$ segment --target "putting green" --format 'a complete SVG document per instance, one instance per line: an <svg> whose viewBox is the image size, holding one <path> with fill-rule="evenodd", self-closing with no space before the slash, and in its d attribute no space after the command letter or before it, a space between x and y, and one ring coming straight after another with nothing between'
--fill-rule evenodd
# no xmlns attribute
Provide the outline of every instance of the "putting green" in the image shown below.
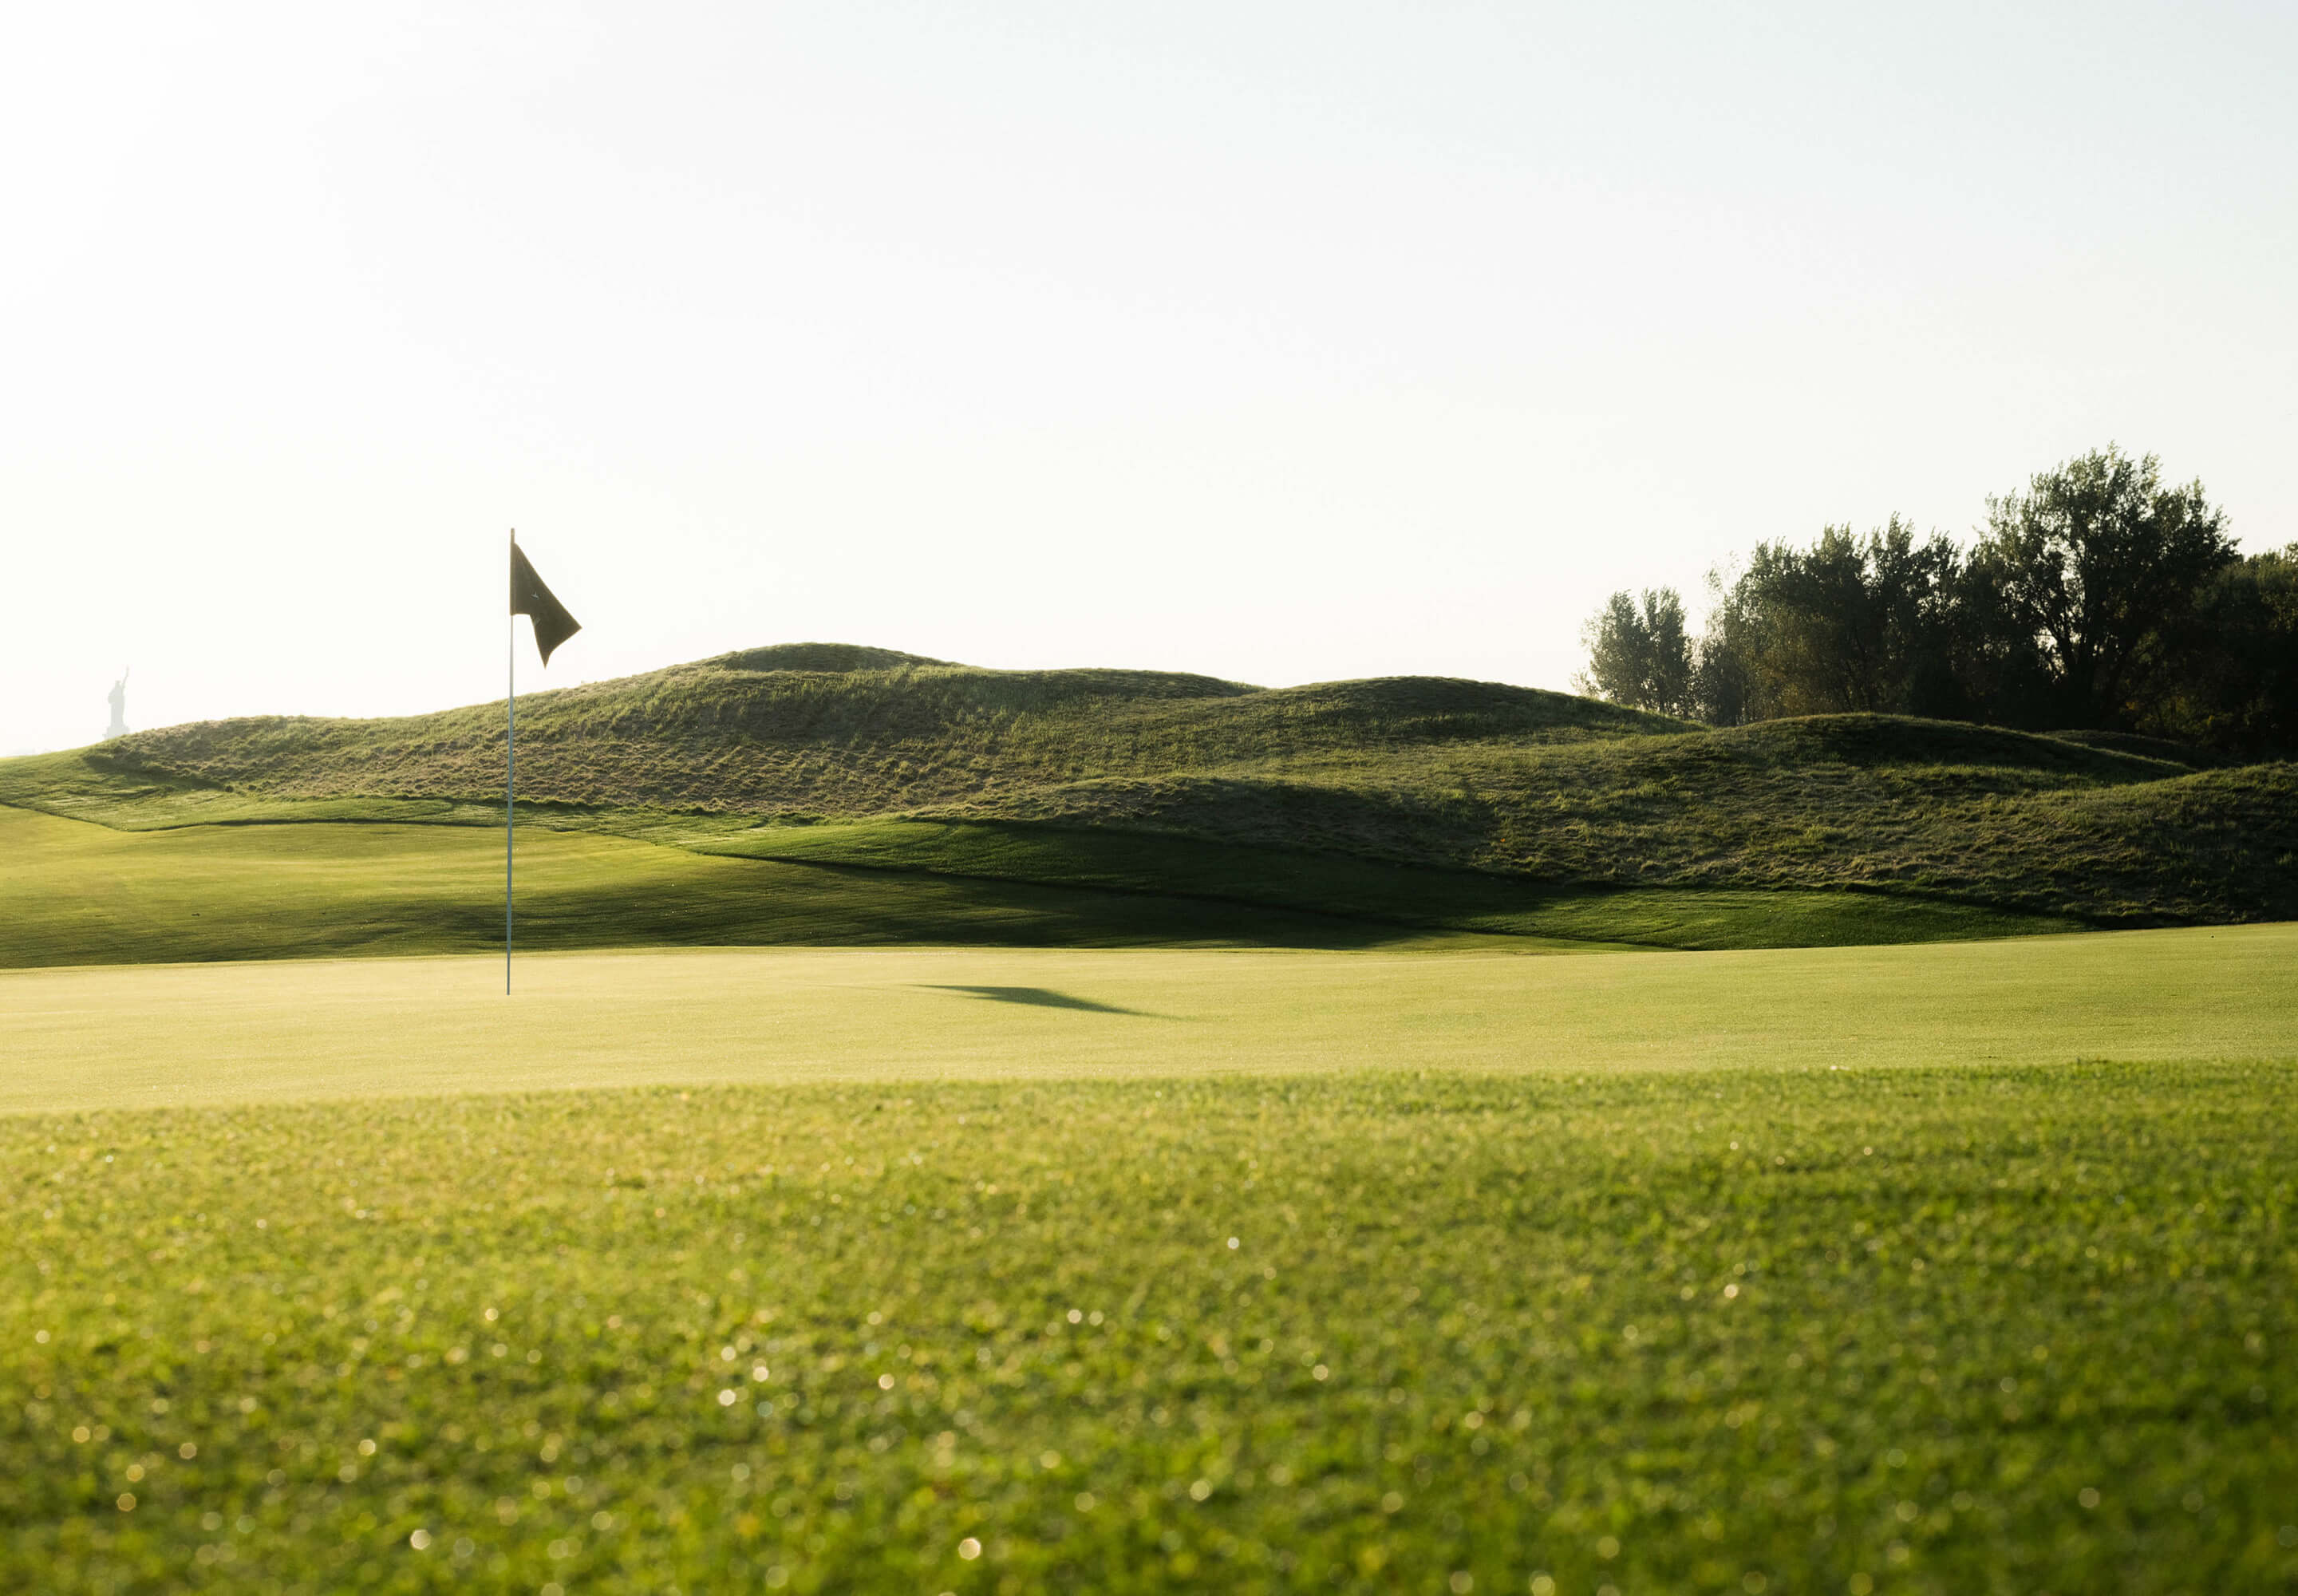
<svg viewBox="0 0 2298 1596"><path fill-rule="evenodd" d="M500 961L469 956L0 971L0 1111L26 1111L615 1086L888 1079L1075 1078L1361 1070L1595 1071L1690 1065L1784 1067L2298 1057L2298 924L2274 924L1913 946L1570 957L1464 954L1179 949L717 949L540 955L521 959L517 995L503 996Z"/></svg>

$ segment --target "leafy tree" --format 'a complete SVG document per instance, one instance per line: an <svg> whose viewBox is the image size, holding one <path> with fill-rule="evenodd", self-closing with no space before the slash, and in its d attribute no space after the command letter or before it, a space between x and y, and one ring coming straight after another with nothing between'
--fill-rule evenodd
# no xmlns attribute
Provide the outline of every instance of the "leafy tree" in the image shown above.
<svg viewBox="0 0 2298 1596"><path fill-rule="evenodd" d="M2165 487L2155 456L2132 459L2111 445L2033 477L2028 492L1989 500L1988 529L1973 558L1974 608L1996 624L1997 646L2011 657L2031 646L2041 668L2051 718L2068 727L2128 729L2146 717L2168 685L2180 640L2208 583L2237 558L2220 510L2208 504L2200 482Z"/></svg>
<svg viewBox="0 0 2298 1596"><path fill-rule="evenodd" d="M1953 543L1940 535L1918 543L1912 526L1896 517L1862 540L1845 526L1829 526L1807 550L1782 542L1761 544L1733 589L1726 623L1753 688L1750 699L1768 715L1794 715L1859 711L1953 715L1963 708L1954 670L1955 599L1963 563Z"/></svg>
<svg viewBox="0 0 2298 1596"><path fill-rule="evenodd" d="M2298 755L2298 543L2281 551L2260 554L2220 569L2199 598L2180 655L2175 686L2152 729L2170 736L2252 755Z"/></svg>
<svg viewBox="0 0 2298 1596"><path fill-rule="evenodd" d="M1731 727L1770 716L1774 711L1751 664L1754 625L1737 583L1727 583L1721 570L1709 572L1707 583L1713 600L1706 631L1694 646L1692 692L1696 716L1713 724Z"/></svg>
<svg viewBox="0 0 2298 1596"><path fill-rule="evenodd" d="M2028 492L1989 500L1988 529L1968 557L1945 536L1921 538L1898 517L1863 537L1830 525L1809 546L1765 542L1735 576L1710 574L1711 604L1704 635L1686 636L1680 599L1672 590L1615 594L1585 630L1591 669L1578 685L1614 700L1728 725L1781 715L1868 710L1980 720L2038 728L2142 730L2245 751L2298 750L2298 549L2242 561L2199 483L2166 486L2154 456L2133 459L2111 445L2031 478Z"/></svg>
<svg viewBox="0 0 2298 1596"><path fill-rule="evenodd" d="M1634 596L1625 591L1615 593L1583 630L1590 653L1589 671L1575 682L1582 691L1632 707L1668 715L1688 715L1693 711L1693 660L1680 595L1671 588L1644 591L1640 609Z"/></svg>

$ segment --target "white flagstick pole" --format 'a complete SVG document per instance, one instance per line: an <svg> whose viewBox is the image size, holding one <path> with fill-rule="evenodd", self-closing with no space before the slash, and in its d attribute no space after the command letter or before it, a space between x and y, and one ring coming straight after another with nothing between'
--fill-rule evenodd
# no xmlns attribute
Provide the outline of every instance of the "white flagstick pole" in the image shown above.
<svg viewBox="0 0 2298 1596"><path fill-rule="evenodd" d="M513 827L515 806L515 695L516 631L514 615L507 617L508 647L506 842L505 950L505 990L508 996L511 990L511 958L513 940L513 874L515 848ZM510 544L515 550L516 534L514 528L510 535Z"/></svg>

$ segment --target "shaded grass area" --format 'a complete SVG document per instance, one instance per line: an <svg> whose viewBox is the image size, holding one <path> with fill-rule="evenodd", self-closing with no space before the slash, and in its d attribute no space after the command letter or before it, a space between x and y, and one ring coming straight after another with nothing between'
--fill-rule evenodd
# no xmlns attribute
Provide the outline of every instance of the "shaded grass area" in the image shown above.
<svg viewBox="0 0 2298 1596"><path fill-rule="evenodd" d="M0 808L0 967L470 952L502 946L502 836L500 830L442 824L318 823L184 827L134 835L25 811ZM1477 941L1476 936L1236 903L947 876L903 875L719 857L606 835L521 828L518 864L517 944L531 950L618 946L965 943L1082 947L1217 944L1334 947Z"/></svg>
<svg viewBox="0 0 2298 1596"><path fill-rule="evenodd" d="M1432 870L1333 852L1313 853L1208 842L1186 835L1000 823L889 820L798 826L772 824L688 844L712 854L1173 894L1379 920L1407 926L1681 948L1801 947L2013 936L2081 929L2081 922L2064 917L1999 910L1949 899L1871 892L1580 887L1483 872Z"/></svg>
<svg viewBox="0 0 2298 1596"><path fill-rule="evenodd" d="M90 823L120 831L144 832L205 825L345 823L387 823L501 824L500 795L492 804L429 798L362 796L296 798L227 787L178 774L150 771L120 764L99 748L0 759L0 805Z"/></svg>
<svg viewBox="0 0 2298 1596"><path fill-rule="evenodd" d="M1922 757L1925 736L1907 735L1900 759L1814 756L1808 723L1774 725L1542 748L1466 745L1425 752L1409 773L1327 765L1088 781L932 814L968 819L998 815L1060 826L1157 831L1259 847L1286 847L1549 881L1722 889L1853 889L1947 899L2003 910L2132 924L2298 916L2298 767L2282 764L2195 773L2166 766L2140 780L2051 765L1956 765ZM2056 740L1998 733L2005 740L2045 745Z"/></svg>
<svg viewBox="0 0 2298 1596"><path fill-rule="evenodd" d="M993 943L1024 946L1249 945L1316 947L1467 945L1502 939L1526 950L1601 943L1686 947L1791 946L1998 936L2069 929L2070 922L1872 894L1560 891L1503 879L1119 832L896 822L733 831L672 816L559 815L560 829L521 827L517 939L526 948L791 944ZM474 951L501 945L501 832L454 821L352 823L338 817L122 831L0 806L1 967ZM663 847L611 833L609 825L673 841Z"/></svg>
<svg viewBox="0 0 2298 1596"><path fill-rule="evenodd" d="M2297 1066L2289 1063L1518 1076L1412 1075L704 1088L20 1117L1 1121L0 1584L51 1591L558 1589L591 1591L1387 1590L1979 1592L2270 1590L2298 1581L2297 1285L2289 1236L2298 1178Z"/></svg>

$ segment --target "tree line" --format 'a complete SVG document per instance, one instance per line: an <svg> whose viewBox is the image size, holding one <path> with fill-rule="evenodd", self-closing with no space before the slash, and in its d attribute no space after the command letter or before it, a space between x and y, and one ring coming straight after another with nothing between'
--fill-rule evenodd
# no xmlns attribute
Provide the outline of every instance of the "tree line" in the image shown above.
<svg viewBox="0 0 2298 1596"><path fill-rule="evenodd" d="M1811 544L1761 543L1737 575L1710 574L1710 609L1697 636L1674 589L1616 593L1584 628L1590 659L1579 689L1622 704L1724 725L1810 714L1870 711L1988 723L2026 729L2138 732L2251 757L2298 753L2298 546L2244 558L2200 483L2165 484L2156 457L2131 458L2110 444L2033 477L2025 491L1988 500L1986 525L1969 548L1938 533L1922 538L1897 516L1866 534L1828 525Z"/></svg>

